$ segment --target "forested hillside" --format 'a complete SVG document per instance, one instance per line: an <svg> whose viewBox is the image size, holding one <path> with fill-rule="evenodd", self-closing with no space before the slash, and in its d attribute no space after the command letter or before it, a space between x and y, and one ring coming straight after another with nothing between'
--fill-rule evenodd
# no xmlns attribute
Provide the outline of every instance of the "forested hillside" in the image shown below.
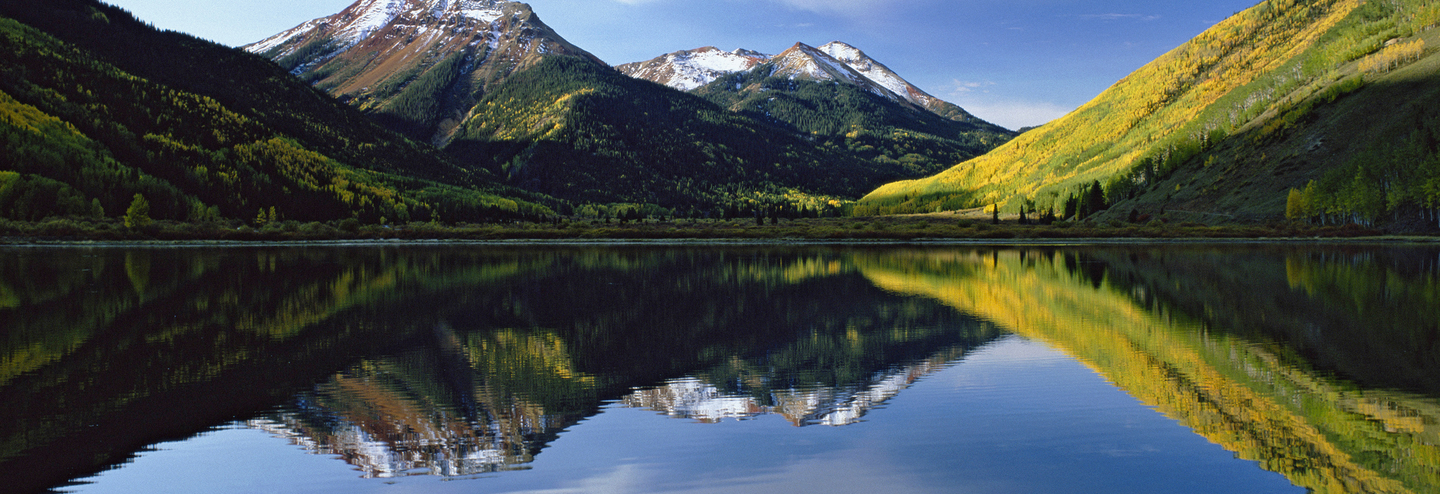
<svg viewBox="0 0 1440 494"><path fill-rule="evenodd" d="M195 221L238 220L261 223L278 220L321 221L355 218L363 222L536 218L552 213L548 207L511 197L547 198L499 186L493 177L457 167L443 154L380 128L365 116L302 84L266 60L182 34L157 31L121 10L90 0L0 0L0 34L7 49L0 51L0 205L0 217L31 221L53 216L120 217L140 205L149 218Z"/></svg>
<svg viewBox="0 0 1440 494"><path fill-rule="evenodd" d="M643 211L647 214L710 217L750 216L782 209L794 214L841 214L843 205L884 183L937 171L937 164L948 164L988 151L1011 134L1003 129L975 130L977 124L953 122L932 115L903 117L855 94L847 96L856 101L797 117L833 120L827 131L844 127L842 134L817 136L812 127L764 117L754 112L736 113L695 96L625 76L547 27L526 3L492 0L463 4L433 0L407 0L390 3L358 2L334 15L308 22L245 48L270 58L323 90L374 117L388 127L442 148L466 168L493 173L512 186L561 198L580 216L617 216L622 211ZM856 117L865 112L886 113L876 117Z"/></svg>
<svg viewBox="0 0 1440 494"><path fill-rule="evenodd" d="M907 176L901 164L883 164L858 157L834 143L813 142L795 131L728 111L698 97L630 77L575 57L549 56L534 67L512 75L477 103L447 149L462 161L491 167L520 187L581 202L653 204L675 209L678 214L707 216L745 214L762 208L785 207L809 210L833 210L842 199L857 197L881 181Z"/></svg>
<svg viewBox="0 0 1440 494"><path fill-rule="evenodd" d="M1092 212L1117 221L1147 216L1186 221L1276 221L1288 215L1296 221L1403 224L1440 211L1440 162L1436 146L1440 131L1440 59L1433 55L1440 44L1440 5L1422 0L1268 0L1234 16L1123 79L1074 113L1022 135L996 151L929 178L890 184L868 195L856 209L863 214L925 212L995 205L1006 211L1053 211L1060 217ZM1099 195L1099 201L1085 201L1086 195Z"/></svg>
<svg viewBox="0 0 1440 494"><path fill-rule="evenodd" d="M824 146L848 151L858 157L884 165L900 167L907 174L918 176L936 173L956 163L981 155L1010 139L1015 134L1005 129L974 118L959 121L877 95L857 85L806 80L774 75L775 68L768 63L748 71L725 76L692 92L732 111L808 135ZM950 104L956 114L964 112Z"/></svg>

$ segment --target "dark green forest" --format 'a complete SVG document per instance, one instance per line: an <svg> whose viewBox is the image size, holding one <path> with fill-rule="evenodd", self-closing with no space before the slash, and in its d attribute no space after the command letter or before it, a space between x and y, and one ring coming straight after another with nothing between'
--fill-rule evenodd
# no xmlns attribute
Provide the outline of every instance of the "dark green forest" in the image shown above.
<svg viewBox="0 0 1440 494"><path fill-rule="evenodd" d="M201 222L258 218L306 221L474 221L552 216L554 200L506 187L487 174L458 167L443 153L385 130L356 111L307 86L264 59L178 33L158 31L118 9L88 0L6 0L0 6L0 35L8 49L0 51L0 130L5 146L0 149L0 217L32 221L54 216L97 218L122 216L136 193L145 198L155 219Z"/></svg>
<svg viewBox="0 0 1440 494"><path fill-rule="evenodd" d="M795 79L773 76L773 64L763 64L751 70L726 76L698 89L694 93L735 112L810 136L823 148L843 151L884 166L897 167L912 176L930 175L985 153L1014 137L1013 132L988 123L959 122L911 105L900 103L872 93L857 85Z"/></svg>
<svg viewBox="0 0 1440 494"><path fill-rule="evenodd" d="M516 186L581 203L628 203L660 205L682 215L713 217L730 213L747 214L770 207L834 209L843 200L853 198L886 181L914 175L902 166L865 159L839 147L814 143L797 132L725 110L711 102L572 57L552 56L510 78L484 95L447 149L465 163L480 163Z"/></svg>

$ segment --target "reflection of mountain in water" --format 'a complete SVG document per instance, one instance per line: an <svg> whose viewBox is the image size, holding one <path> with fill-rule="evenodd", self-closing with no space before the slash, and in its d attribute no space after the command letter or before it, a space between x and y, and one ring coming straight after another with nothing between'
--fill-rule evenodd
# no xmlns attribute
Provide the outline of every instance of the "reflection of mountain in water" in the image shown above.
<svg viewBox="0 0 1440 494"><path fill-rule="evenodd" d="M1406 355L1396 341L1432 341L1438 328L1434 298L1423 298L1436 284L1435 269L1401 276L1373 267L1356 269L1317 262L1324 258L1284 250L1279 256L1251 250L1169 248L1156 251L1137 249L970 251L911 251L859 257L855 262L876 284L898 292L929 296L1030 338L1044 341L1082 360L1137 398L1184 423L1199 434L1306 487L1319 492L1436 492L1440 487L1440 399L1397 391L1366 389L1315 370L1285 340L1296 325L1329 330L1298 333L1305 345L1328 346L1325 360L1355 367L1363 362L1379 368L1355 373L1370 376L1389 376L1403 387L1417 375L1432 375L1435 369L1410 356L1380 361L1355 358L1389 347L1398 355ZM1346 307L1381 307L1410 304L1418 309L1407 313L1364 316ZM1336 281L1389 287L1382 289L1345 291ZM1312 294L1347 293L1354 299L1342 304ZM1297 275L1300 265L1315 273L1345 273L1327 278ZM1343 328L1317 319L1342 317L1354 326ZM1321 288L1294 282L1298 279L1315 281ZM1324 345L1328 339L1349 345Z"/></svg>
<svg viewBox="0 0 1440 494"><path fill-rule="evenodd" d="M181 438L239 418L311 449L340 456L372 476L461 475L523 467L562 431L616 400L702 421L777 413L799 425L853 423L916 380L1010 330L1070 352L1149 405L1180 420L1203 436L1317 491L1433 492L1440 483L1440 407L1427 383L1437 382L1437 278L1434 265L1388 267L1384 257L1289 250L1125 249L575 249L363 248L359 249L39 250L0 259L0 403L0 475L22 492L52 486L115 464L155 441Z"/></svg>
<svg viewBox="0 0 1440 494"><path fill-rule="evenodd" d="M606 338L629 345L647 341L664 343L675 354L661 374L691 369L698 377L668 380L666 386L646 386L657 362L614 354L603 346L593 347L612 356L602 372L592 373L576 364L598 358L577 353L586 344L563 337L577 324L591 324L592 313L562 329L495 329L473 317L468 327L441 323L434 333L437 343L393 357L366 361L299 396L287 410L248 423L317 453L339 456L373 478L418 475L462 476L523 467L564 429L597 412L604 401L619 399L632 405L648 398L653 404L688 402L694 418L744 417L759 413L781 413L797 424L850 424L918 379L963 356L967 350L999 336L994 327L956 316L927 302L894 297L871 289L864 296L873 298L836 317L833 326L817 325L795 341L761 336L769 331L748 331L792 307L807 307L810 299L857 296L836 294L818 284L772 299L775 305L750 301L740 292L699 291L695 294L743 305L748 315L730 314L685 349L648 334L677 330L647 323L606 328ZM512 309L550 296L542 292L532 295L510 292ZM584 279L614 279L588 276L542 284L573 288ZM708 378L741 384L724 391L701 382ZM671 291L654 296L684 299ZM814 283L816 278L801 276L802 283ZM642 356L658 353L641 349Z"/></svg>
<svg viewBox="0 0 1440 494"><path fill-rule="evenodd" d="M887 294L856 274L841 251L772 249L364 249L277 249L150 252L109 251L126 269L101 269L108 261L76 261L104 274L82 277L50 291L8 288L22 311L37 304L67 305L88 297L85 307L111 308L99 314L27 319L21 312L1 312L27 329L6 334L11 346L0 350L0 394L26 405L0 410L0 471L51 486L124 460L149 443L187 436L238 418L318 453L338 455L375 477L421 474L460 475L523 467L564 429L637 390L686 376L718 383L725 394L745 393L756 403L801 421L847 422L895 392L917 362L952 360L998 336L998 330L924 299ZM31 279L25 271L50 264L7 265L0 268L18 275L0 282Z"/></svg>
<svg viewBox="0 0 1440 494"><path fill-rule="evenodd" d="M638 390L623 398L622 403L627 407L652 409L672 417L713 423L725 419L746 419L769 414L781 415L797 426L815 425L842 426L857 423L869 412L907 388L920 378L942 370L959 357L962 351L944 351L931 359L876 373L866 380L840 387L795 388L771 391L766 400L744 394L747 390L742 386L739 394L723 391L699 378L692 377L673 380L662 386Z"/></svg>
<svg viewBox="0 0 1440 494"><path fill-rule="evenodd" d="M406 393L402 383L387 382L384 375L368 375L351 372L301 396L289 411L248 421L247 425L283 437L313 453L336 456L360 469L366 477L387 478L412 475L466 476L509 469L532 461L535 448L528 444L539 437L549 437L566 425L566 418L546 415L519 401L504 409L482 409L480 417Z"/></svg>

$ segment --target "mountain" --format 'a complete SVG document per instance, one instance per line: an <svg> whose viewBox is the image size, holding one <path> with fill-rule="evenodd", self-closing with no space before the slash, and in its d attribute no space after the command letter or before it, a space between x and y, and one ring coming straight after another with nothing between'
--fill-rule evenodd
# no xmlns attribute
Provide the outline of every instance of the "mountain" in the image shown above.
<svg viewBox="0 0 1440 494"><path fill-rule="evenodd" d="M920 106L931 112L946 118L963 122L981 122L958 106L935 97L913 85L881 63L871 58L857 48L841 42L833 42L820 47L820 50L871 80L912 103Z"/></svg>
<svg viewBox="0 0 1440 494"><path fill-rule="evenodd" d="M1013 132L971 116L958 107L928 95L850 45L836 42L817 48L800 43L748 69L722 76L691 92L739 114L797 131L824 145L879 163L894 163L916 176L936 173L956 163L981 155L1015 136Z"/></svg>
<svg viewBox="0 0 1440 494"><path fill-rule="evenodd" d="M981 122L961 108L926 93L859 49L846 43L837 41L815 48L800 42L775 57L744 49L727 52L711 47L675 52L647 61L620 65L615 68L627 75L666 85L684 91L692 91L728 75L752 70L758 65L769 63L775 66L770 75L813 81L835 81L857 85L883 97L916 105L943 117L964 122Z"/></svg>
<svg viewBox="0 0 1440 494"><path fill-rule="evenodd" d="M1098 186L1103 190L1102 220L1125 220L1131 211L1168 220L1193 222L1298 220L1320 223L1421 224L1440 216L1440 85L1436 75L1440 62L1433 49L1440 41L1440 6L1420 0L1385 2L1268 0L1235 15L1134 72L1071 114L1024 134L992 152L928 178L886 185L863 198L856 211L866 214L925 212L997 205L1003 210L1051 209L1064 216L1077 197Z"/></svg>
<svg viewBox="0 0 1440 494"><path fill-rule="evenodd" d="M843 149L814 142L813 136L751 115L734 113L700 98L626 76L561 38L525 4L500 0L453 2L442 0L361 0L338 14L305 23L244 49L266 56L298 76L377 119L388 127L440 147L470 169L490 171L515 186L577 203L644 203L701 215L761 209L785 204L812 209L830 209L842 199L854 198L888 181L921 175L897 160L879 161L857 157ZM743 58L760 54L737 52L730 55ZM691 53L688 58L706 58L710 55Z"/></svg>
<svg viewBox="0 0 1440 494"><path fill-rule="evenodd" d="M0 166L0 217L33 221L52 216L116 217L126 213L136 193L145 197L152 218L197 221L271 219L330 222L355 217L364 222L425 220L476 221L553 215L551 209L531 201L555 201L500 185L492 174L458 167L448 156L379 127L367 117L301 83L262 58L182 34L158 31L119 9L91 0L6 0L0 3L0 32L8 46L0 55Z"/></svg>
<svg viewBox="0 0 1440 494"><path fill-rule="evenodd" d="M515 72L531 68L548 55L575 56L605 67L601 60L564 40L537 17L527 4L498 0L361 0L337 14L310 21L242 49L270 58L318 87L383 121L386 125L444 146L483 92Z"/></svg>
<svg viewBox="0 0 1440 494"><path fill-rule="evenodd" d="M730 52L722 51L714 47L704 47L699 49L677 51L648 61L625 64L614 67L619 71L629 76L662 84L683 91L689 91L708 84L725 75L748 70L761 63L768 61L772 57L751 50L739 49Z"/></svg>

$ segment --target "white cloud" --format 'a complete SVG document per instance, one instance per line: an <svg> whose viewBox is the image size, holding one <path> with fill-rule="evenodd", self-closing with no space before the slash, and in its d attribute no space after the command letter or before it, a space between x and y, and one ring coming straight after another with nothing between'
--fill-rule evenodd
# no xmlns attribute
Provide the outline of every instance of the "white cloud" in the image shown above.
<svg viewBox="0 0 1440 494"><path fill-rule="evenodd" d="M983 88L996 85L994 82L987 81L983 82L963 81L956 79L952 81L952 83L954 90L952 94L959 94L970 93Z"/></svg>

